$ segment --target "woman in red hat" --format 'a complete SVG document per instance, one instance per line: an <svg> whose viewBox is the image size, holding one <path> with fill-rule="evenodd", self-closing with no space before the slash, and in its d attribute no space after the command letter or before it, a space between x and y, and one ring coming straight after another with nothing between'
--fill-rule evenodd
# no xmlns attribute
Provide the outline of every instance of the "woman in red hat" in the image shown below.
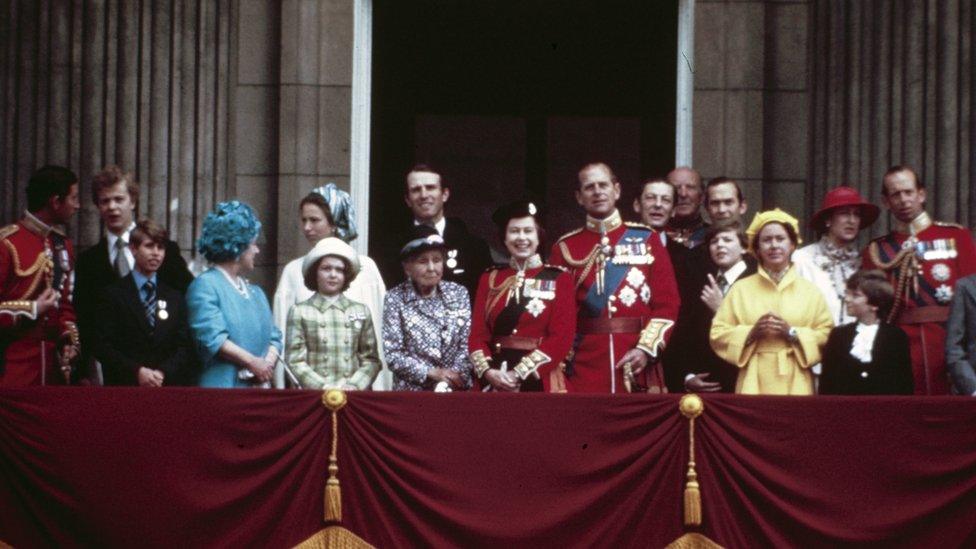
<svg viewBox="0 0 976 549"><path fill-rule="evenodd" d="M843 304L847 281L861 266L860 251L855 243L860 230L871 225L877 219L880 212L878 207L865 201L856 189L844 185L829 191L824 197L821 208L812 216L809 224L820 237L818 241L797 250L792 257L797 269L797 274L813 282L823 293L836 326L856 320L845 309Z"/></svg>

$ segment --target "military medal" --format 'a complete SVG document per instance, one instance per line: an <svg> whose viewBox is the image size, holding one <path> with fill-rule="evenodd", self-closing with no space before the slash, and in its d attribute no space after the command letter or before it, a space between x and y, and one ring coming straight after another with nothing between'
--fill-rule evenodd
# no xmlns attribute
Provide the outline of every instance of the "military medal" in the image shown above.
<svg viewBox="0 0 976 549"><path fill-rule="evenodd" d="M648 304L650 300L652 293L650 287L646 284L642 284L640 292L640 298L644 304Z"/></svg>
<svg viewBox="0 0 976 549"><path fill-rule="evenodd" d="M633 305L636 301L638 296L636 292L629 286L625 286L618 294L620 301L625 305L629 307Z"/></svg>
<svg viewBox="0 0 976 549"><path fill-rule="evenodd" d="M525 281L525 285L523 291L524 296L530 298L536 298L544 300L551 300L555 298L556 280L550 280L530 279Z"/></svg>
<svg viewBox="0 0 976 549"><path fill-rule="evenodd" d="M157 300L157 316L160 320L165 321L169 315L166 309L167 308L167 304L165 300Z"/></svg>
<svg viewBox="0 0 976 549"><path fill-rule="evenodd" d="M952 299L953 295L953 289L949 286L945 284L941 284L935 291L935 297L940 303L945 304L949 303Z"/></svg>
<svg viewBox="0 0 976 549"><path fill-rule="evenodd" d="M645 276L641 270L636 267L632 267L628 273L626 279L628 284L635 288L639 288L641 284L645 281Z"/></svg>
<svg viewBox="0 0 976 549"><path fill-rule="evenodd" d="M944 282L948 280L951 276L951 268L946 264L942 263L938 263L933 265L931 269L931 274L934 279L940 282Z"/></svg>
<svg viewBox="0 0 976 549"><path fill-rule="evenodd" d="M448 257L446 261L446 266L451 269L455 269L458 265L457 256L459 251L455 249L453 250L448 250Z"/></svg>
<svg viewBox="0 0 976 549"><path fill-rule="evenodd" d="M545 305L542 300L538 298L534 298L530 300L526 306L526 311L530 313L533 317L537 317L545 310Z"/></svg>
<svg viewBox="0 0 976 549"><path fill-rule="evenodd" d="M613 263L618 264L641 265L649 264L654 260L647 252L647 247L644 239L637 237L627 237L620 243L615 246L614 252Z"/></svg>

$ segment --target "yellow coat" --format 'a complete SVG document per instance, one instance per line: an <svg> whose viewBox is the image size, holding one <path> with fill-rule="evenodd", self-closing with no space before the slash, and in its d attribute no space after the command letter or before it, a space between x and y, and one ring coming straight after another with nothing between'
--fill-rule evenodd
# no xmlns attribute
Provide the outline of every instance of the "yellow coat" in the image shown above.
<svg viewBox="0 0 976 549"><path fill-rule="evenodd" d="M813 379L809 367L821 361L821 350L833 326L832 316L820 291L810 282L796 275L796 269L791 267L777 286L760 266L757 273L735 283L723 300L714 318L710 333L710 342L713 349L723 360L740 367L735 392L743 394L786 395L810 395L814 393ZM777 314L797 330L797 342L791 343L781 337L761 338L747 343L748 335L759 318L769 312Z"/></svg>

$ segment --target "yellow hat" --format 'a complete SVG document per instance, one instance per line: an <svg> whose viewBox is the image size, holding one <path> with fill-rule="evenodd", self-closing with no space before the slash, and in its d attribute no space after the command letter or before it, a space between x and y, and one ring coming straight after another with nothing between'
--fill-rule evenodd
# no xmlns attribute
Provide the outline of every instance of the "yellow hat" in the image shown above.
<svg viewBox="0 0 976 549"><path fill-rule="evenodd" d="M800 236L798 220L786 212L776 207L775 209L759 212L754 217L746 231L751 251L756 252L752 249L754 237L760 232L763 227L771 222L776 222L791 226L797 236L797 245L801 244L802 240Z"/></svg>

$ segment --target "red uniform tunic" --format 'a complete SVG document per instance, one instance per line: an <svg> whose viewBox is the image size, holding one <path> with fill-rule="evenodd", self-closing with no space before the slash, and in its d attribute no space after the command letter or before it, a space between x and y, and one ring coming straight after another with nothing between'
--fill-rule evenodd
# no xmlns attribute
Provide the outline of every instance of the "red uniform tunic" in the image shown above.
<svg viewBox="0 0 976 549"><path fill-rule="evenodd" d="M17 387L47 384L65 384L57 359L56 346L57 342L70 342L77 346L78 340L74 311L71 300L73 287L73 249L70 241L57 229L48 226L29 213L17 223L0 229L0 360L2 364L0 387ZM59 292L58 307L38 318L36 300L49 287Z"/></svg>
<svg viewBox="0 0 976 549"><path fill-rule="evenodd" d="M884 269L895 288L895 307L888 319L903 329L909 337L916 395L944 395L950 393L944 353L946 335L945 326L956 282L960 278L976 272L976 251L970 233L963 227L953 224L934 222L923 212L910 226L900 227L888 234L871 241L863 256L863 267L867 269Z"/></svg>
<svg viewBox="0 0 976 549"><path fill-rule="evenodd" d="M481 275L475 298L469 347L472 362L475 366L476 379L480 379L479 366L486 358L488 367L499 368L504 361L512 371L521 361L538 375L528 374L522 385L522 390L564 391L563 383L556 369L564 360L571 347L576 327L576 312L572 280L569 274L560 268L542 265L538 260L537 265L526 268L521 274L511 266L492 269Z"/></svg>
<svg viewBox="0 0 976 549"><path fill-rule="evenodd" d="M648 366L636 381L650 392L665 392L663 372L659 359L678 313L680 299L670 259L658 236L647 226L623 222L617 211L603 221L588 217L586 226L562 237L554 247L550 259L552 263L569 269L576 285L577 329L573 360L566 366L568 392L611 393L625 391L623 370L614 370L614 366L630 349L639 348L649 354ZM623 274L614 282L614 272Z"/></svg>

